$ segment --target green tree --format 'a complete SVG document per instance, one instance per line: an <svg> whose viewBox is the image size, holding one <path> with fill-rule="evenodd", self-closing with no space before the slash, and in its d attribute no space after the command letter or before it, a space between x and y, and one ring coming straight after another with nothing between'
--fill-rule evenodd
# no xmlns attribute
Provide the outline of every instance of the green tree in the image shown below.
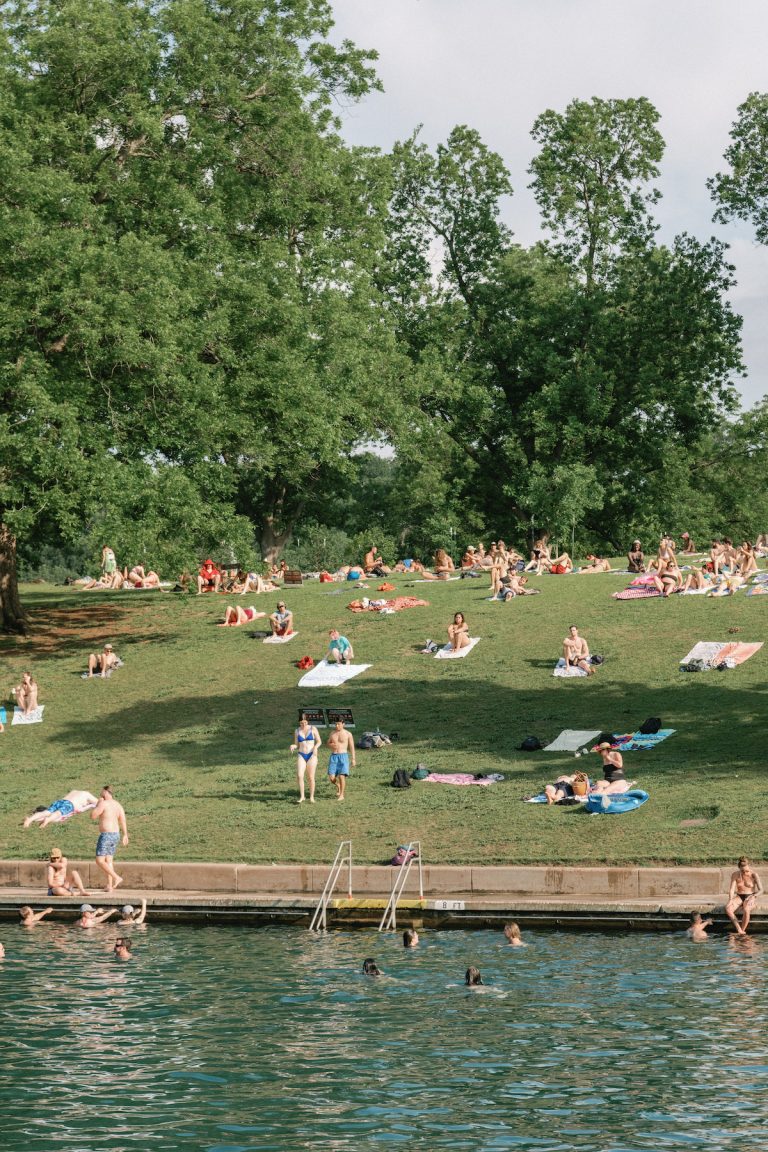
<svg viewBox="0 0 768 1152"><path fill-rule="evenodd" d="M759 243L768 243L768 95L753 91L738 109L738 117L731 130L731 142L724 157L730 168L729 172L717 174L706 183L717 205L714 219L723 224L735 218L753 222Z"/></svg>
<svg viewBox="0 0 768 1152"><path fill-rule="evenodd" d="M267 554L289 533L305 492L321 488L324 476L344 469L355 441L397 428L410 395L406 365L399 359L371 277L386 207L388 166L382 159L345 148L335 132L333 101L357 98L376 84L369 53L328 43L332 12L325 0L234 0L224 7L211 0L92 0L19 0L2 8L0 82L5 114L0 125L0 262L6 286L0 317L0 596L3 628L24 628L15 575L15 537L78 539L84 518L100 508L120 477L127 499L109 504L106 523L124 508L133 521L143 505L154 540L159 509L149 493L183 489L193 525L215 508L244 548L245 528L231 519L233 509L253 520Z"/></svg>

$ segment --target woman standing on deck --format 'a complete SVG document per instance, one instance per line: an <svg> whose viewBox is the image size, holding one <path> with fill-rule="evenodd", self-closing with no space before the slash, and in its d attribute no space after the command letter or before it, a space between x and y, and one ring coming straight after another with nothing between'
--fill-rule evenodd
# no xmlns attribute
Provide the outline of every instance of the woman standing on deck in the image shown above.
<svg viewBox="0 0 768 1152"><path fill-rule="evenodd" d="M295 742L290 745L290 752L297 752L297 775L299 791L299 804L305 801L305 773L309 781L309 803L315 803L315 782L319 748L322 742L316 727L310 725L305 716L302 715L299 725L295 732Z"/></svg>

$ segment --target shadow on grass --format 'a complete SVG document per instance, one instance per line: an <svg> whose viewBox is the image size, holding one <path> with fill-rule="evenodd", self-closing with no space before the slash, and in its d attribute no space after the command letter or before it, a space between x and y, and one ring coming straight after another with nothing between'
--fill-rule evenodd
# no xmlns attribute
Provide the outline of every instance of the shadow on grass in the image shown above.
<svg viewBox="0 0 768 1152"><path fill-rule="evenodd" d="M123 600L110 599L108 593L93 594L83 593L87 600L83 600L73 592L63 589L57 593L38 593L29 607L29 634L25 637L0 636L0 646L6 656L23 655L27 658L55 656L69 657L78 654L86 664L89 651L100 651L106 641L112 641L116 648L126 649L137 644L173 642L174 633L164 626L141 630L135 627L137 607L150 607L149 594L140 599L141 592L127 594Z"/></svg>
<svg viewBox="0 0 768 1152"><path fill-rule="evenodd" d="M730 773L734 768L764 775L764 699L768 684L748 684L743 689L714 675L685 681L682 673L679 684L653 686L611 682L599 677L524 689L505 688L490 681L442 676L438 679L383 679L367 676L345 686L343 697L332 691L307 693L294 687L272 690L258 689L259 707L254 711L253 689L227 694L198 694L132 705L93 720L74 718L60 733L59 740L75 751L99 751L153 740L162 756L183 766L264 765L286 757L293 724L301 705L338 703L353 708L358 719L356 734L378 722L383 730L396 727L402 739L387 752L397 752L397 766L415 767L415 760L439 756L442 771L451 771L451 754L474 757L480 769L484 757L508 759L510 770L540 773L562 770L562 756L519 752L517 746L526 735L536 735L545 743L565 728L589 728L619 732L633 731L649 716L659 716L676 734L653 749L628 754L627 765L633 777L646 770L686 773L686 763Z"/></svg>

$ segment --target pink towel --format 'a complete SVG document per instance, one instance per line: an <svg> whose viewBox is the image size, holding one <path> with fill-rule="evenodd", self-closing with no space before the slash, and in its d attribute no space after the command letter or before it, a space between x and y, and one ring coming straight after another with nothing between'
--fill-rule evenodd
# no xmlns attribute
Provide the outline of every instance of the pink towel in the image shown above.
<svg viewBox="0 0 768 1152"><path fill-rule="evenodd" d="M614 599L621 600L631 600L641 598L659 597L662 595L656 588L644 586L637 587L631 586L621 591L612 594Z"/></svg>
<svg viewBox="0 0 768 1152"><path fill-rule="evenodd" d="M485 786L495 782L494 778L475 778L472 774L464 773L431 773L424 778L424 782L433 782L451 784L465 786L477 784Z"/></svg>

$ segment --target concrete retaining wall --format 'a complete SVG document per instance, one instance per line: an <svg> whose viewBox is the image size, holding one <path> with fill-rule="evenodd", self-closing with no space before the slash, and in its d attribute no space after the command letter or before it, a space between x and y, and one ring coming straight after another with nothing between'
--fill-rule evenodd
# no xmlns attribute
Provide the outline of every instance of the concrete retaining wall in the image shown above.
<svg viewBox="0 0 768 1152"><path fill-rule="evenodd" d="M499 867L424 865L424 893L430 897L493 894L532 896L583 895L622 899L727 893L733 867L622 868L600 867L511 866ZM134 862L119 860L118 867L128 890L320 895L329 873L328 865L258 865L211 863ZM45 880L46 861L0 861L0 888L40 888ZM399 869L379 866L353 866L353 895L389 894ZM69 866L78 870L86 887L103 888L104 875L93 860L69 860ZM418 891L418 870L413 866L405 892L410 895ZM343 869L335 892L342 895L346 889L346 873Z"/></svg>

